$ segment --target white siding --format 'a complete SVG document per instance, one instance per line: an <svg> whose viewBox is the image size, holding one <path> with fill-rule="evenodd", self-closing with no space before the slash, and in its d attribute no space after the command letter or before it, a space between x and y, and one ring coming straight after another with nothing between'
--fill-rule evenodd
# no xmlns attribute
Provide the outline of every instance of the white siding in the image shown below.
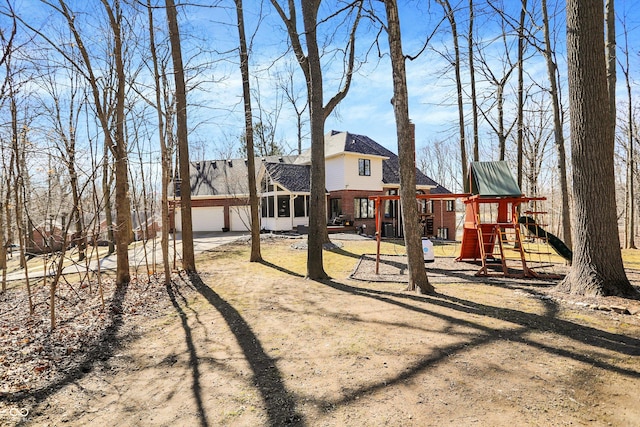
<svg viewBox="0 0 640 427"><path fill-rule="evenodd" d="M325 176L326 188L328 191L332 191L341 190L345 188L345 155L340 155L342 156L333 157L329 159L326 159L325 166Z"/></svg>
<svg viewBox="0 0 640 427"><path fill-rule="evenodd" d="M343 173L345 186L341 189L361 190L380 191L382 190L382 159L375 157L368 157L365 155L355 153L344 157ZM370 176L360 176L358 160L370 158Z"/></svg>

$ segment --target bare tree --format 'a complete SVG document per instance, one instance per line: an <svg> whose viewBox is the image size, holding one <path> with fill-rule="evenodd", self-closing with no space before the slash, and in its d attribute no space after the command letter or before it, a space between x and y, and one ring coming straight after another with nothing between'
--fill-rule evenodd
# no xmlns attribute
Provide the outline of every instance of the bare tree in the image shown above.
<svg viewBox="0 0 640 427"><path fill-rule="evenodd" d="M474 18L475 14L474 5L474 0L469 0L469 22L467 39L468 49L469 73L471 95L472 113L472 124L473 146L473 161L480 161L479 152L479 142L478 119L478 108L474 59L474 45L475 41L474 34Z"/></svg>
<svg viewBox="0 0 640 427"><path fill-rule="evenodd" d="M611 116L608 99L604 37L603 5L601 0L567 0L567 49L571 129L572 163L573 169L575 226L580 232L575 235L572 266L569 273L558 286L559 290L576 294L593 295L638 295L636 291L627 279L623 265L617 228L616 205L614 187L614 137L611 126L601 124L609 124Z"/></svg>
<svg viewBox="0 0 640 427"><path fill-rule="evenodd" d="M502 67L498 74L491 69L490 61L487 60L481 50L478 51L478 57L481 65L479 71L485 78L495 89L493 96L495 99L486 110L480 109L483 116L498 138L498 142L499 160L505 160L506 143L512 130L518 120L516 116L510 124L505 124L505 104L506 100L505 89L506 88L512 73L518 65L512 61L510 57L510 47L507 39L508 35L504 27L499 38L503 42L504 50L504 55L498 66ZM490 110L495 107L497 111L497 116L495 121L490 118ZM502 25L505 20L501 20Z"/></svg>
<svg viewBox="0 0 640 427"><path fill-rule="evenodd" d="M302 149L302 142L305 135L304 129L308 121L305 117L308 106L309 105L308 100L302 97L301 92L298 88L294 76L295 74L291 64L287 63L285 70L278 75L278 85L283 92L286 99L291 105L293 107L296 117L296 129L297 153L301 155Z"/></svg>
<svg viewBox="0 0 640 427"><path fill-rule="evenodd" d="M451 6L449 0L435 0L443 9L451 28L453 46L454 50L454 57L452 61L452 66L454 67L456 87L458 111L458 122L461 166L462 174L462 181L466 180L468 172L465 131L465 122L464 111L463 92L461 70L461 57L459 43L459 38L457 28L457 23L454 11Z"/></svg>
<svg viewBox="0 0 640 427"><path fill-rule="evenodd" d="M418 167L421 171L444 187L451 190L458 188L462 188L462 181L460 181L459 170L457 163L450 161L458 157L457 148L456 143L452 140L431 140L417 151L417 157Z"/></svg>
<svg viewBox="0 0 640 427"><path fill-rule="evenodd" d="M189 169L190 160L189 154L187 118L187 103L184 71L176 6L174 0L166 0L166 9L174 71L176 107L176 128L179 162L179 169L181 180L180 197L182 229L182 248L183 252L182 263L183 269L188 273L196 273L195 256L193 242L193 234L191 204L191 187Z"/></svg>
<svg viewBox="0 0 640 427"><path fill-rule="evenodd" d="M2 163L4 173L0 178L0 269L2 269L2 283L0 293L6 292L7 258L7 249L12 242L12 230L10 212L9 208L11 191L8 170L4 162L4 147L0 147L2 149L0 156ZM14 15L12 16L10 29L0 28L0 67L5 66L13 51L13 44L17 31L17 23ZM6 73L3 80L0 85L0 105L4 104L5 96L5 90L8 83L10 74ZM7 3L9 11L12 12L10 3ZM2 197L4 197L4 204L2 198Z"/></svg>
<svg viewBox="0 0 640 427"><path fill-rule="evenodd" d="M80 188L77 164L77 133L79 126L79 117L86 101L82 83L83 78L74 67L67 64L62 71L66 73L67 80L63 91L59 81L62 77L61 73L57 73L56 67L51 67L49 75L43 75L40 79L51 101L43 100L43 107L47 113L46 117L50 120L53 133L53 144L58 153L58 160L65 164L72 196L72 202L69 220L74 224L74 231L73 240L78 249L78 261L83 261L86 256L86 231L84 225L84 212L81 200L82 193Z"/></svg>
<svg viewBox="0 0 640 427"><path fill-rule="evenodd" d="M318 45L318 16L321 0L304 1L301 5L306 53L303 48L297 22L297 6L293 0L288 1L288 16L277 0L270 1L286 26L292 47L306 80L309 106L311 134L311 174L310 209L307 263L307 277L314 280L327 278L323 263L323 244L328 241L326 225L326 198L324 142L324 126L327 118L348 92L354 70L356 33L362 12L362 1L354 1L351 6L356 10L349 33L346 60L345 78L341 89L324 105L323 78L321 59L321 52Z"/></svg>
<svg viewBox="0 0 640 427"><path fill-rule="evenodd" d="M161 153L161 167L162 171L161 184L161 214L162 218L161 231L161 247L165 280L167 284L171 282L171 270L169 260L169 210L168 189L171 178L171 152L167 142L167 128L165 123L162 99L163 87L163 81L167 81L161 79L160 68L156 46L153 13L153 8L151 4L151 0L147 0L147 9L150 53L152 57L152 64L154 80L155 106L158 124L158 136Z"/></svg>
<svg viewBox="0 0 640 427"><path fill-rule="evenodd" d="M74 40L74 45L79 51L81 60L76 61L57 43L42 32L23 21L25 25L41 37L71 63L85 78L91 90L93 98L93 106L102 131L105 144L105 151L110 151L114 158L115 172L115 200L118 232L116 244L117 252L116 283L120 286L127 284L130 279L128 247L131 237L131 228L130 203L128 195L128 181L127 150L124 129L125 107L125 68L123 60L122 13L119 0L115 0L113 7L105 0L101 1L108 18L110 28L113 38L113 46L110 55L114 59L115 77L115 88L113 112L110 104L106 101L111 92L100 87L99 80L95 73L92 59L79 29L75 14L68 6L64 0L59 0L57 5L47 0L40 1L47 5L62 15L66 21ZM109 180L105 179L103 183L106 184Z"/></svg>
<svg viewBox="0 0 640 427"><path fill-rule="evenodd" d="M635 177L634 126L632 88L630 61L630 50L626 22L623 22L624 30L624 39L625 45L622 49L624 57L617 59L625 79L625 85L627 97L627 105L625 121L626 135L626 162L625 221L625 236L624 247L628 249L635 249ZM614 108L612 111L614 121L616 116L615 109L615 71L610 70L615 67L615 63L611 66L611 55L616 60L615 49L615 35L613 36L607 36L607 68L609 88L613 87L613 90L609 90L610 101L612 101ZM613 12L613 0L606 1L607 34L615 31L608 19L615 19Z"/></svg>
<svg viewBox="0 0 640 427"><path fill-rule="evenodd" d="M399 16L396 1L392 0L385 0L385 6L387 18L387 29L392 68L394 91L393 103L397 129L397 134L400 170L400 198L403 206L402 213L405 244L408 261L408 290L415 290L419 288L422 293L433 293L435 289L429 282L424 265L424 260L422 252L419 224L416 218L416 178L415 149L412 136L413 130L409 120L408 96L405 63L405 58L402 48Z"/></svg>
<svg viewBox="0 0 640 427"><path fill-rule="evenodd" d="M517 60L517 72L518 76L517 85L517 132L516 145L517 183L522 189L523 177L523 149L524 127L524 72L525 50L525 35L524 35L527 12L527 0L521 0L521 7L517 31L518 35Z"/></svg>
<svg viewBox="0 0 640 427"><path fill-rule="evenodd" d="M251 94L249 80L250 76L249 71L249 59L246 40L243 8L243 4L242 0L235 0L237 16L237 23L239 39L239 46L240 66L243 84L243 93L245 120L245 126L249 195L249 199L251 214L251 247L250 262L258 262L262 260L260 249L259 199L257 192L255 159L253 133L253 118L251 104Z"/></svg>

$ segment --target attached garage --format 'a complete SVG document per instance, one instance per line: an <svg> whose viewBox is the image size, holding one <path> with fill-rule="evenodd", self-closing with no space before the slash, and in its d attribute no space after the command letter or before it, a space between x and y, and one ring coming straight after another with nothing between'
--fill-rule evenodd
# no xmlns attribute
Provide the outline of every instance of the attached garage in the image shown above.
<svg viewBox="0 0 640 427"><path fill-rule="evenodd" d="M230 231L249 231L251 222L250 221L250 217L251 215L249 206L231 206L229 211L230 215Z"/></svg>
<svg viewBox="0 0 640 427"><path fill-rule="evenodd" d="M214 207L196 207L192 208L192 226L194 232L205 231L221 231L224 226L224 207L220 206ZM181 215L179 210L176 211L176 227L177 231L182 231L181 222Z"/></svg>

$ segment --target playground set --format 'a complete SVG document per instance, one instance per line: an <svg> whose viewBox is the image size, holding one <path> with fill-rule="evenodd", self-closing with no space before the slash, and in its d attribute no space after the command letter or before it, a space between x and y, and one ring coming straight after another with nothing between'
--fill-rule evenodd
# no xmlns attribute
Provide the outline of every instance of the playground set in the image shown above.
<svg viewBox="0 0 640 427"><path fill-rule="evenodd" d="M570 263L572 258L572 252L559 238L544 230L545 225L542 221L547 212L538 209L545 197L528 197L523 194L504 160L494 162L472 162L465 183L465 193L457 194L417 194L416 199L462 200L465 206L465 214L460 251L456 261L473 262L480 261L481 265L475 276L534 277L555 278L555 273L541 270L551 265L549 247ZM387 200L398 200L400 196L371 196L375 203L377 249L376 264L376 275L379 270L381 232L381 203ZM537 243L534 245L526 245L526 240Z"/></svg>

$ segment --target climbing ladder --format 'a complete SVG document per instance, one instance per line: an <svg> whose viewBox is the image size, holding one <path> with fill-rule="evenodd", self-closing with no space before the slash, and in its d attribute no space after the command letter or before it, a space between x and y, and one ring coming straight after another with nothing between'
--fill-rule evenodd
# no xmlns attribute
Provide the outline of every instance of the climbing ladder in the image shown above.
<svg viewBox="0 0 640 427"><path fill-rule="evenodd" d="M517 211L517 207L522 203L531 200L525 197L484 197L472 196L465 199L466 209L466 214L459 261L481 261L481 266L475 276L488 276L527 277L535 276L535 273L528 268Z"/></svg>
<svg viewBox="0 0 640 427"><path fill-rule="evenodd" d="M482 266L475 275L480 276L485 276L496 275L488 268L492 265L500 265L502 269L502 274L498 273L496 274L507 277L521 277L530 275L530 271L527 266L521 236L519 224L507 223L492 223L490 224L482 224L477 229L478 239L480 251L480 258ZM513 264L513 269L509 266ZM520 273L513 272L518 270Z"/></svg>

